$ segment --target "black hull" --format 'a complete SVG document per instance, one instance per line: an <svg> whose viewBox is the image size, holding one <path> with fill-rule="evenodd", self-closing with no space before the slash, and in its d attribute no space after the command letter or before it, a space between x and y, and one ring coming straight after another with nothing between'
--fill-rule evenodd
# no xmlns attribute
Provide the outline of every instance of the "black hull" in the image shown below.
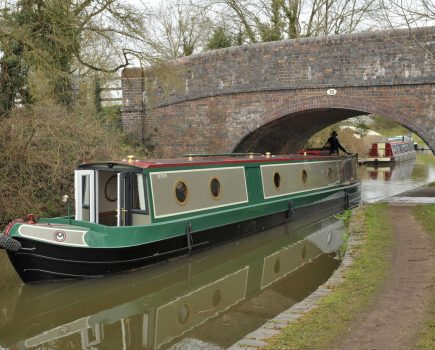
<svg viewBox="0 0 435 350"><path fill-rule="evenodd" d="M360 192L354 187L355 192L347 194L343 191L341 197L330 199L293 209L289 201L289 210L245 221L235 223L207 230L175 237L165 240L132 247L116 248L82 248L61 246L28 239L22 237L16 238L21 244L23 249L17 252L8 251L9 258L20 277L25 283L55 280L99 277L113 273L136 269L190 253L249 235L254 234L291 221L297 228L317 221L359 204Z"/></svg>

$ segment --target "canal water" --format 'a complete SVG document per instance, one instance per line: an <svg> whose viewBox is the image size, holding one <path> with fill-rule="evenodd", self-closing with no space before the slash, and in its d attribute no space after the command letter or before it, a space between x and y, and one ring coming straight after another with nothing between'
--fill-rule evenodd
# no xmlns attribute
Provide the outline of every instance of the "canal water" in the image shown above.
<svg viewBox="0 0 435 350"><path fill-rule="evenodd" d="M1 279L0 284L0 349L202 349L222 349L229 346L279 313L302 300L328 279L339 264L336 253L342 243L343 225L340 220L330 218L320 222L298 228L299 223L292 223L196 254L145 269L95 280L60 282L35 285L24 285L18 280L3 251L0 252Z"/></svg>
<svg viewBox="0 0 435 350"><path fill-rule="evenodd" d="M26 285L22 284L9 262L5 251L0 251L0 349L220 349L224 349L259 327L268 320L306 297L327 280L339 265L337 252L342 244L343 223L335 217L311 225L295 222L234 242L199 253L133 272L92 280ZM360 166L359 173L362 183L362 201L369 203L385 199L435 180L435 161L431 153L420 153L416 161L383 167Z"/></svg>
<svg viewBox="0 0 435 350"><path fill-rule="evenodd" d="M361 199L363 203L371 203L386 200L390 197L396 196L413 189L435 181L435 158L431 151L417 151L417 159L407 161L395 164L377 165L379 166L369 165L363 165L359 166L358 174L361 181Z"/></svg>

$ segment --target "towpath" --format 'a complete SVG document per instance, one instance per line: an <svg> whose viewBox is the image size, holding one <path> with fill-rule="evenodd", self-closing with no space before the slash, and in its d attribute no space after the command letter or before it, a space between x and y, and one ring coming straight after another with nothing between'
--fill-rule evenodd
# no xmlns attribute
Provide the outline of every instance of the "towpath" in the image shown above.
<svg viewBox="0 0 435 350"><path fill-rule="evenodd" d="M391 257L392 261L390 274L372 306L351 325L346 334L334 349L339 350L405 350L416 349L416 344L419 332L423 329L424 323L434 316L429 313L435 290L435 246L433 240L413 215L414 206L397 199L390 202L388 219L393 227L395 243ZM415 198L419 197L424 198L435 197L435 187L408 192L405 196Z"/></svg>

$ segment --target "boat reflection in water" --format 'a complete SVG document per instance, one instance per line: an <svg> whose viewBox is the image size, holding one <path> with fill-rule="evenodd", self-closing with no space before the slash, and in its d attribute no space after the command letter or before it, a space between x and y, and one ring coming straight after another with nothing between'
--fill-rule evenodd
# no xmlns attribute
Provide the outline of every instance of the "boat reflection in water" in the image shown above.
<svg viewBox="0 0 435 350"><path fill-rule="evenodd" d="M377 165L367 165L366 167L368 178L374 180L382 180L386 181L395 180L400 180L407 179L412 177L412 173L416 163L415 159L411 160L395 164L396 163Z"/></svg>
<svg viewBox="0 0 435 350"><path fill-rule="evenodd" d="M329 278L339 263L334 254L342 244L343 224L333 217L315 224L301 228L295 228L299 223L295 222L216 248L212 254L202 253L143 270L102 279L39 285L23 285L15 310L0 332L0 348L11 349L43 348L58 349L76 348L89 349L139 349L196 348L219 349L227 347L277 314L303 299Z"/></svg>
<svg viewBox="0 0 435 350"><path fill-rule="evenodd" d="M383 200L390 197L396 196L406 191L422 185L428 178L428 174L422 174L421 172L427 173L427 166L419 163L414 159L403 161L404 162L379 165L361 165L358 170L358 175L361 180L361 199L363 203L371 203Z"/></svg>

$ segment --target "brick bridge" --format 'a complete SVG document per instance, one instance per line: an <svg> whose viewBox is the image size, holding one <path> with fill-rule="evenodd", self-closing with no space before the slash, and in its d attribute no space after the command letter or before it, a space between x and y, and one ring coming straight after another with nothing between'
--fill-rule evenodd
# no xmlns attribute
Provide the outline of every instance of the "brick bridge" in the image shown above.
<svg viewBox="0 0 435 350"><path fill-rule="evenodd" d="M155 68L165 79L157 79L153 71L134 68L124 70L122 74L123 99L122 122L124 129L139 136L144 142L156 145L158 151L166 156L179 155L185 153L248 152L259 152L286 153L298 150L314 134L329 125L356 115L377 114L398 122L421 137L435 153L435 26L417 30L389 31L288 40L227 48L179 59L168 66Z"/></svg>

